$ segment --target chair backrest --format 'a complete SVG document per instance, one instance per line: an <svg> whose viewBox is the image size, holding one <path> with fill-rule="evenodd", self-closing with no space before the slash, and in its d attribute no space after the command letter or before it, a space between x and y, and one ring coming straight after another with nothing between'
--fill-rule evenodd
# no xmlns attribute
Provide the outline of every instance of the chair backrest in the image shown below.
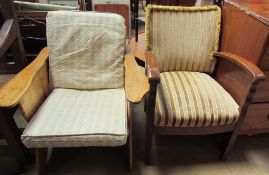
<svg viewBox="0 0 269 175"><path fill-rule="evenodd" d="M148 5L146 13L146 50L153 52L156 57L160 71L162 72L169 71L189 71L208 72L212 72L215 66L215 60L212 55L213 51L218 51L221 16L220 8L216 6L192 7L168 6L164 6Z"/></svg>
<svg viewBox="0 0 269 175"><path fill-rule="evenodd" d="M111 88L122 88L124 85L124 70L123 59L125 48L125 32L126 30L123 17L116 14L110 14L87 12L76 12L56 11L54 12L49 12L47 18L47 36L49 51L49 60L50 82L52 88L65 88L89 90Z"/></svg>
<svg viewBox="0 0 269 175"><path fill-rule="evenodd" d="M23 45L20 31L15 12L13 0L7 0L3 1L0 1L0 5L2 20L3 23L0 30L0 74L12 74L16 73L26 66L27 62L25 53ZM9 49L11 50L10 54L7 54L8 50Z"/></svg>

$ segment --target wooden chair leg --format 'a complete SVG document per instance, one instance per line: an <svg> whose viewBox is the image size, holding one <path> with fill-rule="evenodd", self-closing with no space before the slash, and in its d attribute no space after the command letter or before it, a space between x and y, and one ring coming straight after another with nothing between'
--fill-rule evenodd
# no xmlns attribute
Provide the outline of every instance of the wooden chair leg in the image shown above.
<svg viewBox="0 0 269 175"><path fill-rule="evenodd" d="M231 152L232 149L234 145L238 135L239 134L235 131L233 131L229 139L228 138L228 142L221 156L222 161L223 160L227 160L228 157L230 152Z"/></svg>
<svg viewBox="0 0 269 175"><path fill-rule="evenodd" d="M133 164L133 156L132 141L132 134L130 130L129 134L128 143L128 151L129 165L129 170L132 170Z"/></svg>
<svg viewBox="0 0 269 175"><path fill-rule="evenodd" d="M128 114L128 120L129 130L128 145L128 152L129 166L129 170L132 170L133 164L133 156L132 141L132 106L131 102L128 102L128 110L127 108L128 112L127 110Z"/></svg>
<svg viewBox="0 0 269 175"><path fill-rule="evenodd" d="M30 153L28 149L22 143L20 138L21 132L15 122L13 116L17 108L18 107L13 107L15 108L7 109L0 109L0 132L3 137L6 141L10 150L16 158L20 164L21 165L23 166L29 164L30 160Z"/></svg>
<svg viewBox="0 0 269 175"><path fill-rule="evenodd" d="M40 175L44 175L46 173L47 157L48 148L35 148L36 160L37 167L38 173Z"/></svg>
<svg viewBox="0 0 269 175"><path fill-rule="evenodd" d="M151 156L152 142L153 136L153 132L149 130L151 129L147 128L146 131L146 137L145 152L145 163L146 165L150 165L151 161L151 158L150 160Z"/></svg>

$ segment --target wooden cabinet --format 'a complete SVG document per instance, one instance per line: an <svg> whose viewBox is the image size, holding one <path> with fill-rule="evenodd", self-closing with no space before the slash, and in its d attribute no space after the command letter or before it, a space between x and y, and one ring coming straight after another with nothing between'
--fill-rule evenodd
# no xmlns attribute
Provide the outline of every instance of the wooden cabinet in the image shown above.
<svg viewBox="0 0 269 175"><path fill-rule="evenodd" d="M222 30L221 51L233 53L246 58L247 59L258 66L265 74L266 80L260 83L255 94L248 110L247 115L240 131L240 134L252 135L265 132L269 133L269 62L269 0L226 0L223 6L222 13Z"/></svg>

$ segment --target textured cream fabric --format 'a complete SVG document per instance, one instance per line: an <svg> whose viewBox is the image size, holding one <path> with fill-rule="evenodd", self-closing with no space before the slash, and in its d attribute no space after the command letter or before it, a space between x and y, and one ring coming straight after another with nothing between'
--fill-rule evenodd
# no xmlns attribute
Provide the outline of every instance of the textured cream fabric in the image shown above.
<svg viewBox="0 0 269 175"><path fill-rule="evenodd" d="M125 27L124 20L121 16L114 14L107 14L88 12L74 12L59 11L55 12L49 12L47 19L47 35L49 51L49 61L50 79L52 88L60 88L83 89L89 90L93 89L114 88L119 88L123 87L124 81L124 73L123 58L125 46Z"/></svg>
<svg viewBox="0 0 269 175"><path fill-rule="evenodd" d="M169 127L197 127L222 125L234 123L239 119L239 107L232 97L213 79L206 73L177 71L178 72L169 72L161 73L161 82L158 87L156 100L155 117L155 125Z"/></svg>
<svg viewBox="0 0 269 175"><path fill-rule="evenodd" d="M219 25L220 21L219 17L220 15L217 7L210 10L206 7L198 7L177 9L176 7L166 8L167 7L150 6L146 23L146 26L148 26L146 34L148 39L148 44L147 49L153 52L157 59L158 65L161 72L170 71L187 71L208 72L212 72L215 65L215 61L211 54L216 50L218 45Z"/></svg>
<svg viewBox="0 0 269 175"><path fill-rule="evenodd" d="M126 101L124 89L114 89L94 91L85 91L66 89L54 89L53 91L27 126L21 138L24 144L28 147L70 147L93 146L118 146L126 144L128 134L127 127L127 114Z"/></svg>

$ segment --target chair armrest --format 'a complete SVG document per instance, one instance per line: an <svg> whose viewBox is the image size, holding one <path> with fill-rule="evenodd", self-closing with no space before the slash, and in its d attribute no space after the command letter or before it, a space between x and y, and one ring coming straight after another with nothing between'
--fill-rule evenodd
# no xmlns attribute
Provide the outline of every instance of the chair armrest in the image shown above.
<svg viewBox="0 0 269 175"><path fill-rule="evenodd" d="M139 103L147 92L149 91L149 87L148 80L144 73L141 70L135 60L133 52L129 49L128 50L125 55L124 63L125 67L125 88L126 94L128 101L132 102L133 103Z"/></svg>
<svg viewBox="0 0 269 175"><path fill-rule="evenodd" d="M14 31L14 21L13 19L9 19L5 21L1 28L0 33L0 58L3 55L13 42L16 38L17 36L15 32Z"/></svg>
<svg viewBox="0 0 269 175"><path fill-rule="evenodd" d="M34 61L25 68L10 80L1 87L0 92L0 107L6 108L10 108L16 106L27 91L28 89L31 85L36 75L46 62L48 58L48 48L46 47L41 51Z"/></svg>
<svg viewBox="0 0 269 175"><path fill-rule="evenodd" d="M145 54L145 59L146 63L145 63L147 78L148 76L149 82L151 82L153 81L159 83L160 81L160 73L157 63L156 59L152 52L146 51Z"/></svg>
<svg viewBox="0 0 269 175"><path fill-rule="evenodd" d="M255 65L249 61L244 58L237 55L225 52L216 52L215 51L214 56L224 59L225 59L239 66L246 71L246 73L252 77L253 78L253 82L260 80L264 80L265 78L265 76L263 72Z"/></svg>
<svg viewBox="0 0 269 175"><path fill-rule="evenodd" d="M217 67L215 71L215 80L232 96L239 105L241 110L246 103L246 100L251 101L256 89L257 84L262 80L265 79L263 72L255 65L247 60L237 55L232 54L223 52L217 52L213 54L219 58Z"/></svg>

